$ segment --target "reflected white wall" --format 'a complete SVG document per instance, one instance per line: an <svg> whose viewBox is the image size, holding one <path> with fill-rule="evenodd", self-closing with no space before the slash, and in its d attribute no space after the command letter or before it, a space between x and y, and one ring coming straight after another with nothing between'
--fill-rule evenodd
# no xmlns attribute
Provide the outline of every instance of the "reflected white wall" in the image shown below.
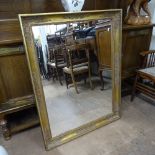
<svg viewBox="0 0 155 155"><path fill-rule="evenodd" d="M48 36L46 35L51 34L49 35L54 34L55 34L55 32L61 29L66 27L66 24L63 24L59 25L51 25L37 26L33 27L33 30L35 39L39 39L37 38L41 37L40 31L41 31L43 32L42 33L44 32L44 35ZM42 31L42 30L45 30L43 31Z"/></svg>
<svg viewBox="0 0 155 155"><path fill-rule="evenodd" d="M66 27L66 24L62 24L60 25L50 25L36 26L32 28L33 30L34 37L35 39L39 39L42 46L42 48L44 59L44 63L46 71L47 71L47 64L46 66L47 62L47 55L48 55L46 47L48 47L47 40L46 36L49 34L55 34L55 32L61 29Z"/></svg>
<svg viewBox="0 0 155 155"><path fill-rule="evenodd" d="M47 64L46 66L47 62L47 53L48 55L46 48L47 44L46 33L46 27L44 26L36 26L32 28L33 30L34 37L35 39L39 39L42 46L43 55L44 61L44 66L47 72Z"/></svg>

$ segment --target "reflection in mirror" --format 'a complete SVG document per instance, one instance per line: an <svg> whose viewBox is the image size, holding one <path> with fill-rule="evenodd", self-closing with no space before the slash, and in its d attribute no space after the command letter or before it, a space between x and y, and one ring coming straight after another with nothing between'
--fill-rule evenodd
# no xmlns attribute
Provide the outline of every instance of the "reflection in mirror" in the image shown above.
<svg viewBox="0 0 155 155"><path fill-rule="evenodd" d="M110 21L106 20L97 20L95 21L87 21L83 22L69 23L54 25L48 25L34 26L32 27L34 39L40 72L46 103L47 110L52 136L54 137L71 130L101 118L108 115L112 113L112 78L111 73L112 68L111 61L111 28Z"/></svg>

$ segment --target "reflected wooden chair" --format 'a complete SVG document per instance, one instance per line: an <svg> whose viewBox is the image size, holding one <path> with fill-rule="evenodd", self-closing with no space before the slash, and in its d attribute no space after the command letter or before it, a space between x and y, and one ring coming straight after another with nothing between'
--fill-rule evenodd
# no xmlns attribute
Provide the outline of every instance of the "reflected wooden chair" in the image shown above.
<svg viewBox="0 0 155 155"><path fill-rule="evenodd" d="M96 30L96 40L97 50L97 54L99 66L99 72L101 84L101 90L105 89L104 88L104 82L103 75L105 70L111 70L111 25L104 25L104 23L101 23L97 25Z"/></svg>
<svg viewBox="0 0 155 155"><path fill-rule="evenodd" d="M65 77L66 85L68 90L68 85L72 83L74 86L77 94L79 93L77 88L76 77L80 75L87 75L89 78L90 87L92 88L91 74L90 67L89 52L89 48L87 44L85 43L74 43L74 44L66 46L68 62L67 60L67 66L63 69ZM76 57L77 55L76 56L77 52L78 54L82 51L86 53L86 57L84 58L80 58ZM86 83L86 78L85 81ZM71 76L71 80L70 78ZM76 54L75 53L76 51Z"/></svg>
<svg viewBox="0 0 155 155"><path fill-rule="evenodd" d="M48 64L48 65L51 69L53 80L55 79L55 78L59 80L60 84L63 85L61 78L61 74L63 73L63 68L66 66L65 59L63 52L63 46L59 45L55 45L52 51L53 55L53 60L49 61Z"/></svg>
<svg viewBox="0 0 155 155"><path fill-rule="evenodd" d="M142 69L139 69L137 72L136 78L134 84L132 93L131 97L131 101L133 101L134 98L137 90L140 92L145 94L154 99L155 99L155 51L146 51L141 53L141 57L142 55L144 59L143 60Z"/></svg>

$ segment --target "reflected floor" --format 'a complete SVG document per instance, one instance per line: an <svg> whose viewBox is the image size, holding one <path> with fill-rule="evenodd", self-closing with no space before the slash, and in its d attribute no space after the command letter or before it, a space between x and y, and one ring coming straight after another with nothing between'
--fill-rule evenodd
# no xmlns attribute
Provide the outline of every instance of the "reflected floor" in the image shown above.
<svg viewBox="0 0 155 155"><path fill-rule="evenodd" d="M88 80L86 85L84 82L78 83L78 86L79 94L76 94L74 87L70 87L69 89L66 88L65 83L64 81L62 87L59 82L50 80L51 81L45 80L43 80L43 87L47 106L47 110L52 134L54 137L72 129L74 129L80 126L102 117L108 114L112 113L112 91L111 86L109 83L109 81L105 82L105 90L103 91L100 90L100 83L98 79L94 79L93 84L95 88L91 91Z"/></svg>

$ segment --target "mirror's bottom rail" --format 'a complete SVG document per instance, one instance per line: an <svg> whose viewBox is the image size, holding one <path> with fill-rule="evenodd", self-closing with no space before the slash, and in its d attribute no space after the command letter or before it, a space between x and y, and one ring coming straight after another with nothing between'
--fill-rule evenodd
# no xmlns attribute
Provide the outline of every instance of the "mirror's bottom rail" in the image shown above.
<svg viewBox="0 0 155 155"><path fill-rule="evenodd" d="M100 118L96 120L81 126L82 127L79 127L75 129L69 131L65 133L51 139L50 139L48 143L48 147L46 147L46 150L49 150L61 145L75 139L88 133L102 127L111 123L116 120L120 119L120 116L116 114L112 114L114 113L110 114L109 114Z"/></svg>

